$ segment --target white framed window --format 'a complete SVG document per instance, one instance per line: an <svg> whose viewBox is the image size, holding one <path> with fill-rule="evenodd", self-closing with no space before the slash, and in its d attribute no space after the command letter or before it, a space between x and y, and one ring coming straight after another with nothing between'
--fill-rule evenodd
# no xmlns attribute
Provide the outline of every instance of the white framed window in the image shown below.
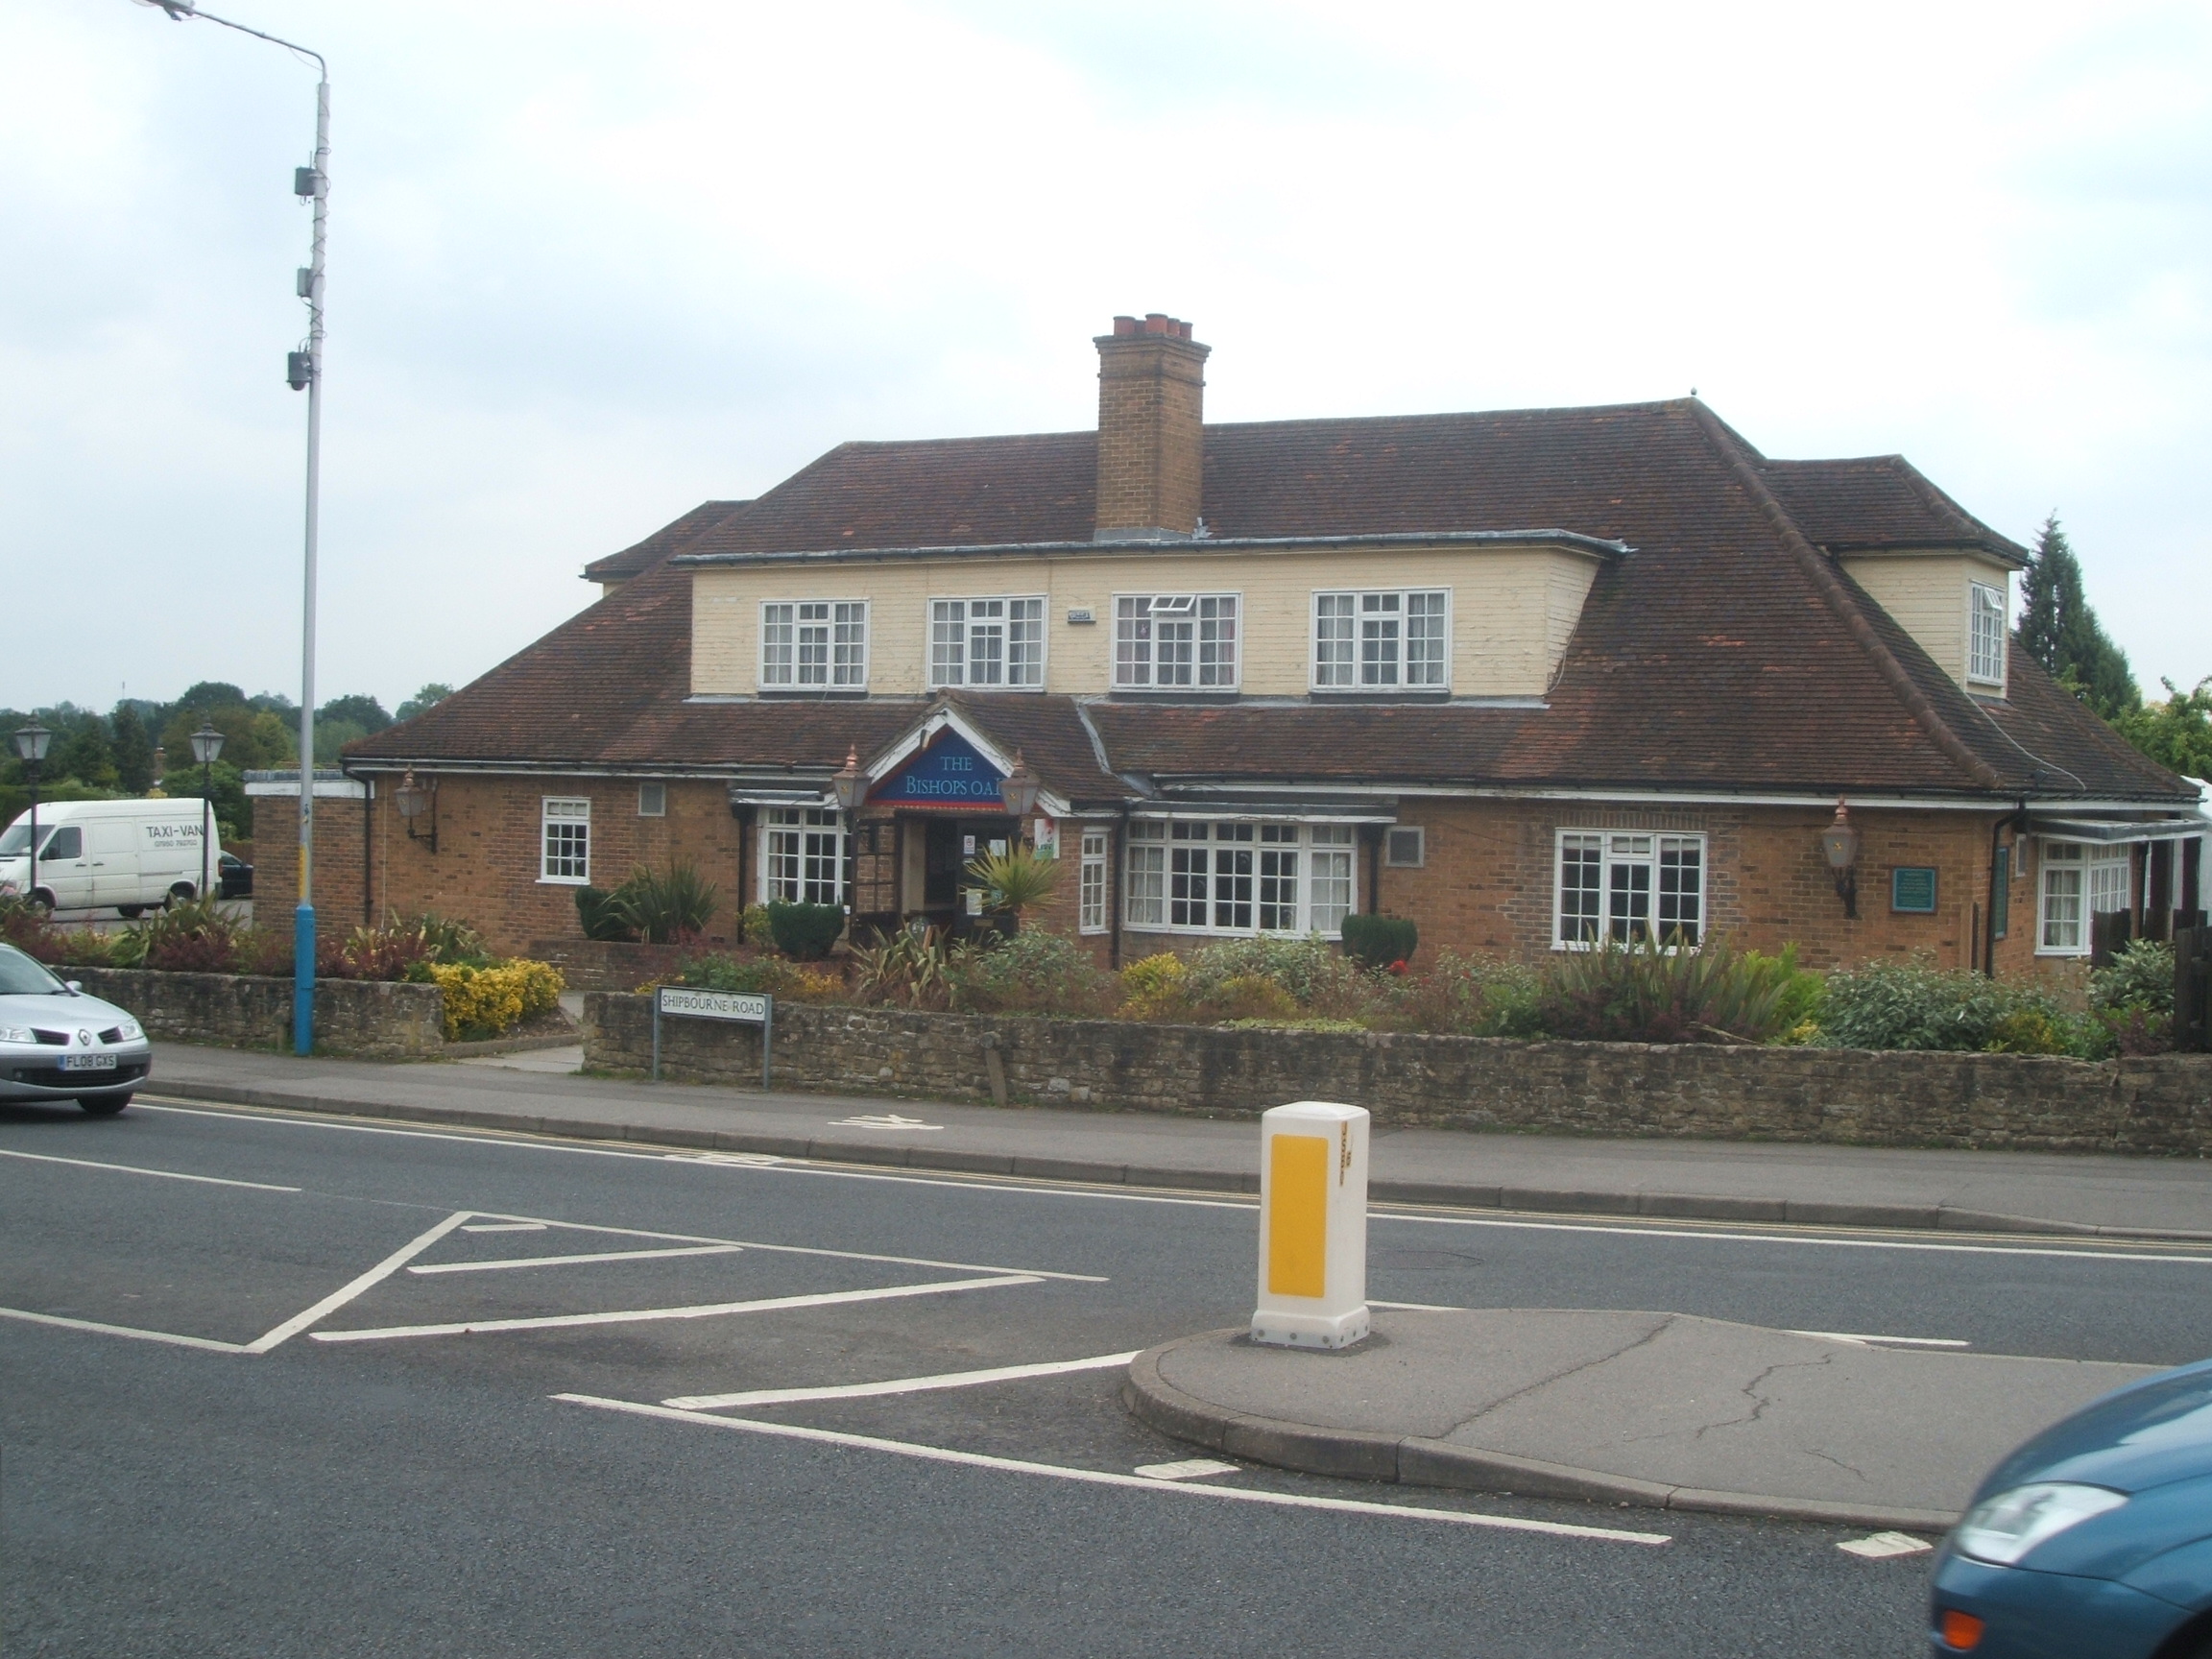
<svg viewBox="0 0 2212 1659"><path fill-rule="evenodd" d="M1387 866L1395 868L1422 868L1425 864L1425 826L1392 826L1385 831L1384 861Z"/></svg>
<svg viewBox="0 0 2212 1659"><path fill-rule="evenodd" d="M541 798L541 881L582 885L589 882L589 863L590 803L589 799Z"/></svg>
<svg viewBox="0 0 2212 1659"><path fill-rule="evenodd" d="M1239 682L1239 596L1234 593L1116 596L1116 626L1114 684L1118 688L1199 689L1234 690Z"/></svg>
<svg viewBox="0 0 2212 1659"><path fill-rule="evenodd" d="M648 782L639 784L637 809L639 817L664 817L666 813L666 785L662 782Z"/></svg>
<svg viewBox="0 0 2212 1659"><path fill-rule="evenodd" d="M1084 933L1101 933L1108 930L1109 869L1109 831L1102 828L1084 828L1081 833L1078 900L1078 931Z"/></svg>
<svg viewBox="0 0 2212 1659"><path fill-rule="evenodd" d="M868 601L825 600L821 601L771 601L762 603L758 685L768 689L865 690L867 681Z"/></svg>
<svg viewBox="0 0 2212 1659"><path fill-rule="evenodd" d="M929 606L929 686L996 686L1041 689L1045 680L1045 600L1041 597L998 597L932 600Z"/></svg>
<svg viewBox="0 0 2212 1659"><path fill-rule="evenodd" d="M1703 939L1706 842L1704 835L1563 830L1558 832L1554 946L1566 949L1588 949L1605 942L1623 944L1654 940L1665 947L1696 947Z"/></svg>
<svg viewBox="0 0 2212 1659"><path fill-rule="evenodd" d="M1449 589L1317 592L1313 598L1313 644L1311 683L1315 689L1380 690L1406 688L1443 689L1449 685Z"/></svg>
<svg viewBox="0 0 2212 1659"><path fill-rule="evenodd" d="M760 901L833 904L843 902L846 838L842 814L832 809L772 807L762 811L760 867Z"/></svg>
<svg viewBox="0 0 2212 1659"><path fill-rule="evenodd" d="M1129 827L1125 917L1131 927L1209 934L1338 933L1343 917L1354 908L1354 827L1264 821L1134 820Z"/></svg>
<svg viewBox="0 0 2212 1659"><path fill-rule="evenodd" d="M2005 590L1989 584L1969 583L1969 645L1968 677L1971 681L2002 686L2006 676L2007 606Z"/></svg>
<svg viewBox="0 0 2212 1659"><path fill-rule="evenodd" d="M2102 844L2048 840L2041 843L2041 875L2037 954L2088 954L2092 946L2090 918L2096 914L2129 909L2132 861L2130 843Z"/></svg>

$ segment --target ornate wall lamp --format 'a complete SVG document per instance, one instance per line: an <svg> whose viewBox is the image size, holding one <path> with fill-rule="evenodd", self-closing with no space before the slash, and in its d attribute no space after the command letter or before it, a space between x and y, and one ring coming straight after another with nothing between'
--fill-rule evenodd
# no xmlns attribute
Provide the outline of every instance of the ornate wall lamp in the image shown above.
<svg viewBox="0 0 2212 1659"><path fill-rule="evenodd" d="M1041 789L1041 779L1025 763L1019 748L1014 757L1013 771L1002 780L1000 790L1001 800L1008 813L1019 821L1027 817L1034 807Z"/></svg>
<svg viewBox="0 0 2212 1659"><path fill-rule="evenodd" d="M433 856L438 853L437 790L434 777L426 786L418 781L411 768L405 772L394 798L396 806L406 826L408 838L412 841L426 840ZM418 823L427 817L427 835L419 831Z"/></svg>
<svg viewBox="0 0 2212 1659"><path fill-rule="evenodd" d="M1849 821L1846 804L1839 799L1833 823L1821 833L1820 844L1826 862L1835 874L1836 892L1842 902L1846 918L1857 920L1856 899L1857 887L1856 866L1859 851L1859 834Z"/></svg>

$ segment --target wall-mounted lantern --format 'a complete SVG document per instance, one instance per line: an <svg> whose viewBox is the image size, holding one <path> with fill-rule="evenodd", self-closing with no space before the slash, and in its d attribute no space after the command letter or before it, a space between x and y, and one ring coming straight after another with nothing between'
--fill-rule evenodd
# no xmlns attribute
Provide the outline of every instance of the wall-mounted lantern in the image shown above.
<svg viewBox="0 0 2212 1659"><path fill-rule="evenodd" d="M1015 755L1013 771L1002 780L1000 790L1001 800L1008 813L1018 820L1027 817L1034 807L1041 789L1041 778L1027 767L1019 749Z"/></svg>
<svg viewBox="0 0 2212 1659"><path fill-rule="evenodd" d="M841 810L850 817L857 813L866 797L869 781L858 766L856 747L849 750L846 765L832 776L832 783L836 800Z"/></svg>
<svg viewBox="0 0 2212 1659"><path fill-rule="evenodd" d="M1859 851L1859 834L1849 820L1846 804L1839 799L1833 823L1823 831L1820 840L1822 853L1835 877L1837 894L1842 901L1846 917L1856 920L1856 867Z"/></svg>
<svg viewBox="0 0 2212 1659"><path fill-rule="evenodd" d="M409 840L427 840L432 855L438 852L438 826L435 778L426 788L409 768L405 772L394 797L396 806L405 824ZM427 834L421 833L417 825L427 818Z"/></svg>

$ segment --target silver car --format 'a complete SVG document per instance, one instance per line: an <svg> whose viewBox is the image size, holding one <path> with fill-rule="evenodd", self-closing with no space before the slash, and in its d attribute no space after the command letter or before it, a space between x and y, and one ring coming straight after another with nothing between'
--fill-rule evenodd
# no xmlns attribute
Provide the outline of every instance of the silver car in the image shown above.
<svg viewBox="0 0 2212 1659"><path fill-rule="evenodd" d="M104 1117L119 1113L147 1080L152 1049L139 1023L124 1011L60 980L26 952L0 943L0 1101L58 1100L72 1098L88 1114Z"/></svg>

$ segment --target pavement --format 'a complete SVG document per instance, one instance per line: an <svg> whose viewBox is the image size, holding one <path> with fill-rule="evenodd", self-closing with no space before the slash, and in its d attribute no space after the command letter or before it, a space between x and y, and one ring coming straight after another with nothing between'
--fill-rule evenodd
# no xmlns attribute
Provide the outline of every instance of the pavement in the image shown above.
<svg viewBox="0 0 2212 1659"><path fill-rule="evenodd" d="M1259 1139L1250 1121L751 1090L580 1075L574 1046L472 1056L457 1063L383 1063L158 1044L149 1093L260 1106L730 1152L1125 1186L1256 1192ZM1769 1224L2212 1241L2212 1160L1638 1138L1615 1140L1446 1130L1382 1129L1373 1139L1370 1194L1376 1203Z"/></svg>
<svg viewBox="0 0 2212 1659"><path fill-rule="evenodd" d="M1664 1312L1379 1308L1366 1341L1338 1352L1258 1346L1240 1328L1197 1334L1149 1350L1133 1360L1124 1403L1152 1428L1218 1454L1312 1473L1488 1492L1912 1530L1943 1530L1954 1525L1981 1477L2018 1442L2105 1392L2156 1370L2151 1366L1928 1350Z"/></svg>

